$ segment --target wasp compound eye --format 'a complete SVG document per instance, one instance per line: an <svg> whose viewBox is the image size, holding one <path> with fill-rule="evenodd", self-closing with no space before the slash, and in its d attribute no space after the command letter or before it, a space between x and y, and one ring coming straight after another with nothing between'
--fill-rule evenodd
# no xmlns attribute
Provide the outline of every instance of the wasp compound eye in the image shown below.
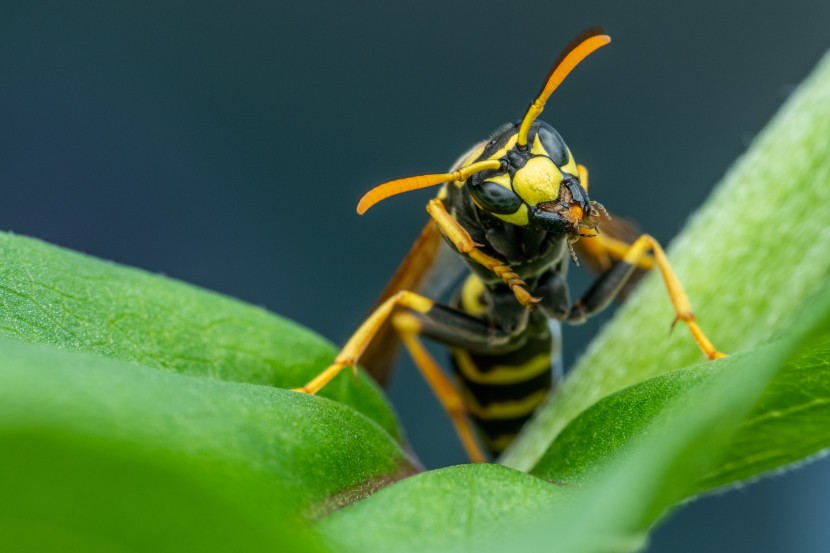
<svg viewBox="0 0 830 553"><path fill-rule="evenodd" d="M569 156L567 147L564 141L557 131L548 125L544 123L540 125L537 135L542 145L554 163L559 167L564 166L568 161Z"/></svg>
<svg viewBox="0 0 830 553"><path fill-rule="evenodd" d="M511 214L516 212L522 204L522 199L511 190L500 184L492 181L485 181L470 185L470 192L478 204L487 211L494 214Z"/></svg>

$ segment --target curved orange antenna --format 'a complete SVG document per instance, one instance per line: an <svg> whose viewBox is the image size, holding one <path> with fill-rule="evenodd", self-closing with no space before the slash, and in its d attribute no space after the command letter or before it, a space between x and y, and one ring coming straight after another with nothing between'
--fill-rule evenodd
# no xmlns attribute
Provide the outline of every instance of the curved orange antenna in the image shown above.
<svg viewBox="0 0 830 553"><path fill-rule="evenodd" d="M452 172L414 176L395 180L384 183L373 188L362 197L357 206L357 213L362 215L371 207L377 203L389 197L410 191L428 187L451 181L465 181L474 173L490 169L498 169L502 166L499 160L485 160L468 165Z"/></svg>
<svg viewBox="0 0 830 553"><path fill-rule="evenodd" d="M547 101L553 92L576 66L589 55L601 47L610 43L611 38L600 30L589 31L588 37L581 37L570 47L565 50L551 72L542 90L539 95L530 106L522 122L518 133L517 144L522 147L526 146L528 134L532 124L542 112Z"/></svg>
<svg viewBox="0 0 830 553"><path fill-rule="evenodd" d="M362 215L371 207L377 203L389 197L410 191L441 184L452 179L452 175L448 172L443 174L434 174L414 176L390 181L377 186L366 193L360 200L357 207L357 213Z"/></svg>

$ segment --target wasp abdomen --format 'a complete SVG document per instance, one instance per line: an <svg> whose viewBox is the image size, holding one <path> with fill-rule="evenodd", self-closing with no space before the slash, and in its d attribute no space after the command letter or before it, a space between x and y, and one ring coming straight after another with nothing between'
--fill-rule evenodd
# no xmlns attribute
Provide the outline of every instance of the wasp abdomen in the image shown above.
<svg viewBox="0 0 830 553"><path fill-rule="evenodd" d="M545 316L538 312L531 312L527 325L512 341L520 345L516 350L500 354L483 354L456 347L451 349L452 365L458 379L460 391L468 412L475 425L486 448L494 455L501 453L513 440L522 427L546 398L554 384L552 352L558 348ZM461 309L471 316L482 317L486 308L478 291L483 292L483 288L476 276L471 276L455 303Z"/></svg>

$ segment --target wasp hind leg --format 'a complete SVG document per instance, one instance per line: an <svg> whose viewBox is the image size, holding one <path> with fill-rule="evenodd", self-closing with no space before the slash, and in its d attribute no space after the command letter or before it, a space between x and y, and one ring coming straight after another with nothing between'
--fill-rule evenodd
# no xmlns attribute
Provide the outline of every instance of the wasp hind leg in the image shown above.
<svg viewBox="0 0 830 553"><path fill-rule="evenodd" d="M404 345L418 369L450 418L462 444L471 462L477 463L486 462L487 458L477 441L474 434L463 399L456 388L424 346L419 337L421 330L421 322L416 316L406 313L394 314L393 323Z"/></svg>
<svg viewBox="0 0 830 553"><path fill-rule="evenodd" d="M616 295L642 261L649 258L649 253L653 254L653 261L659 269L675 312L674 326L679 320L685 322L699 347L708 359L716 359L726 356L717 350L697 323L689 300L682 285L670 264L660 244L651 235L642 235L617 256L619 261L602 274L580 300L575 303L568 318L569 322L578 323L583 321L592 314L604 308Z"/></svg>
<svg viewBox="0 0 830 553"><path fill-rule="evenodd" d="M304 386L294 390L303 393L316 394L345 368L352 367L354 371L361 355L386 322L390 320L419 370L451 419L462 443L472 462L486 462L486 457L476 440L470 423L466 416L466 409L460 395L448 377L444 374L418 338L423 327L423 320L436 304L432 300L408 291L401 291L387 299L369 316L352 336L337 356L332 364ZM485 333L474 332L473 341L480 340L485 343L489 340ZM445 330L445 324L435 323L437 331ZM454 312L447 307L447 314Z"/></svg>

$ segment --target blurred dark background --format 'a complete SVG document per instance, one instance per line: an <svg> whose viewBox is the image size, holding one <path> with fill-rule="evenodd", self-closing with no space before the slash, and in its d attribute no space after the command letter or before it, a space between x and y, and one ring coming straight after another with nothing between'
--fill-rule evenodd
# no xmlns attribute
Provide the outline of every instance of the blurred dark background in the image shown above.
<svg viewBox="0 0 830 553"><path fill-rule="evenodd" d="M592 196L667 242L830 45L830 2L799 0L768 2L706 0L693 3L521 1L319 2L4 2L0 9L0 227L109 259L162 273L260 305L295 320L340 344L354 329L424 223L429 190L391 200L360 219L353 212L358 197L373 184L396 177L443 170L464 150L502 123L520 117L560 49L583 28L602 25L615 41L585 62L554 96L543 118L558 127L578 159L591 169ZM824 461L746 488L698 501L680 511L656 533L650 551L827 551L830 538L826 515L830 506L830 463ZM391 394L416 450L429 467L465 461L448 423L411 366L402 363ZM566 359L569 365L601 324L602 318L585 327L566 330ZM583 288L588 279L576 272L575 289Z"/></svg>

